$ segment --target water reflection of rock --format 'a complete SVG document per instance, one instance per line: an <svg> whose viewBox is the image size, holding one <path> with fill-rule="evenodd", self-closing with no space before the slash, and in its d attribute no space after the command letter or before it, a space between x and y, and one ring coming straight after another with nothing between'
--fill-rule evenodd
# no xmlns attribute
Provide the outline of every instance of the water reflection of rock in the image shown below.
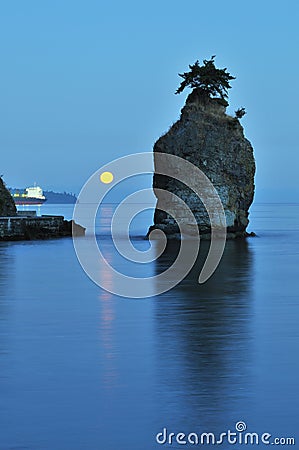
<svg viewBox="0 0 299 450"><path fill-rule="evenodd" d="M1 306L0 315L4 309L7 303L6 292L7 294L7 288L11 285L13 270L13 257L12 253L9 248L14 244L6 243L0 243L0 308Z"/></svg>
<svg viewBox="0 0 299 450"><path fill-rule="evenodd" d="M158 374L160 394L160 401L164 402L164 407L169 409L169 401L176 410L182 410L182 416L187 417L187 426L195 419L199 423L230 425L227 414L237 419L247 412L250 395L251 332L252 301L251 297L252 257L246 241L232 241L227 244L222 261L215 274L203 285L198 285L197 280L204 259L202 255L188 277L174 289L156 299L155 304L159 355ZM157 272L161 270L176 252L177 243L171 243L163 257L157 263ZM203 242L202 250L208 251L208 244Z"/></svg>
<svg viewBox="0 0 299 450"><path fill-rule="evenodd" d="M6 367L5 363L7 356L7 339L8 331L7 327L8 323L7 319L9 314L11 313L10 289L13 284L14 266L14 257L11 251L10 251L13 244L7 243L0 243L0 321L1 325L0 332L0 369L1 377L5 377L4 371Z"/></svg>

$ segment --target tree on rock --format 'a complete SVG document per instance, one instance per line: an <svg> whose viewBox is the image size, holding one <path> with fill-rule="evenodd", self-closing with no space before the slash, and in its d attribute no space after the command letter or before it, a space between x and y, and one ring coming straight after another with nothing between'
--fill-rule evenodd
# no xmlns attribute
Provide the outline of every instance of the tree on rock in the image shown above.
<svg viewBox="0 0 299 450"><path fill-rule="evenodd" d="M209 60L203 60L203 65L200 65L198 59L193 65L189 65L190 71L178 75L183 79L175 94L179 94L187 87L195 89L208 96L211 97L221 98L223 100L228 97L228 91L231 87L229 83L231 80L235 79L227 70L227 68L221 69L216 68L214 63L215 55Z"/></svg>
<svg viewBox="0 0 299 450"><path fill-rule="evenodd" d="M244 107L240 108L235 111L235 116L237 119L241 119L246 113L246 111Z"/></svg>

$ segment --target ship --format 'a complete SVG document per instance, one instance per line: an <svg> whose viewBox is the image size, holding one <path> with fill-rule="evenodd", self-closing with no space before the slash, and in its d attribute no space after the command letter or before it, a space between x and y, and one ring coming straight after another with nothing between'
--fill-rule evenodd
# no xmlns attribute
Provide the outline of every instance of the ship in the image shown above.
<svg viewBox="0 0 299 450"><path fill-rule="evenodd" d="M14 189L10 191L16 205L41 205L46 201L46 197L43 194L43 189L38 186L34 186L32 187L28 187L23 190Z"/></svg>

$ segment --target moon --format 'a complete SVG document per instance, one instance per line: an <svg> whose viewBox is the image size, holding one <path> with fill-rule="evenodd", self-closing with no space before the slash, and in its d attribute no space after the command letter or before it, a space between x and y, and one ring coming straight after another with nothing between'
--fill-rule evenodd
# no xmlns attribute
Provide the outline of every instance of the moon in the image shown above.
<svg viewBox="0 0 299 450"><path fill-rule="evenodd" d="M113 174L111 172L105 171L107 172L102 172L100 176L100 181L105 184L108 184L112 182L114 178Z"/></svg>

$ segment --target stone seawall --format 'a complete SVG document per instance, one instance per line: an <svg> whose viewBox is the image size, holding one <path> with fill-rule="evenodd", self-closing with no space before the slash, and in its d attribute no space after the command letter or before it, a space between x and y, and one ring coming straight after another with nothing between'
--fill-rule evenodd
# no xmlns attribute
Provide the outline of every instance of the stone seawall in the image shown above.
<svg viewBox="0 0 299 450"><path fill-rule="evenodd" d="M67 236L71 236L73 230L73 234L80 235L84 235L85 228L73 223L73 221L66 221L63 216L44 216L38 217L32 217L28 216L24 217L20 216L4 217L0 217L0 241L26 240L41 239L46 239Z"/></svg>

